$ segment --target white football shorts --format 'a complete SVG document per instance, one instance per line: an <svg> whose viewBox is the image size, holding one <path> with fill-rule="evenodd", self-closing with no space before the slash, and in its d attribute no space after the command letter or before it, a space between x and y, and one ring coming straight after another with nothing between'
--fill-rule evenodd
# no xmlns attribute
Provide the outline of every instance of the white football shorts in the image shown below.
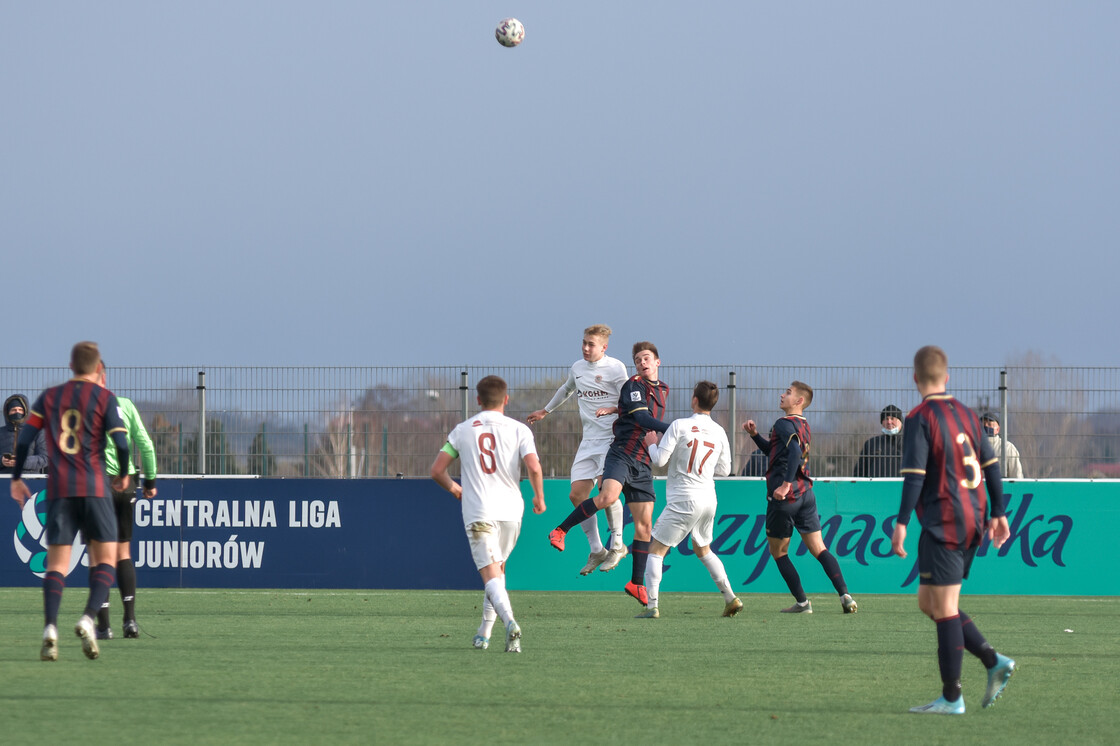
<svg viewBox="0 0 1120 746"><path fill-rule="evenodd" d="M679 545L691 533L693 547L711 545L713 538L713 528L717 505L714 501L695 502L690 500L668 504L658 518L651 532L653 538L662 544L671 547Z"/></svg>
<svg viewBox="0 0 1120 746"><path fill-rule="evenodd" d="M610 446L612 438L590 440L584 439L580 444L572 466L570 480L573 482L583 480L595 480L602 475L605 456Z"/></svg>
<svg viewBox="0 0 1120 746"><path fill-rule="evenodd" d="M516 545L521 526L521 521L472 522L467 528L466 532L472 556L478 570L492 564L505 562Z"/></svg>

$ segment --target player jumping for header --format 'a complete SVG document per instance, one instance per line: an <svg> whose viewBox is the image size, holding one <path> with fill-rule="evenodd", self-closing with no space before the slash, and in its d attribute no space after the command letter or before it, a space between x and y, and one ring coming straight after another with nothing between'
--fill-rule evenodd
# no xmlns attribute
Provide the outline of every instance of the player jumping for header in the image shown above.
<svg viewBox="0 0 1120 746"><path fill-rule="evenodd" d="M649 456L643 443L646 434L652 430L662 434L669 426L659 419L665 411L669 387L658 379L660 361L656 346L646 340L633 345L633 358L638 374L630 378L622 387L617 406L602 408L596 413L601 416L612 413L619 415L613 426L614 438L605 458L600 494L583 502L549 535L551 545L560 551L564 551L565 535L570 529L615 502L624 494L634 523L634 540L632 546L632 577L623 590L644 605L649 603L644 578L650 546L652 515L655 496Z"/></svg>
<svg viewBox="0 0 1120 746"><path fill-rule="evenodd" d="M582 358L572 365L566 381L543 408L528 414L527 423L532 425L542 420L575 393L583 428L582 439L571 468L570 500L574 507L588 499L597 480L601 482L604 460L612 439L612 427L617 415L596 416L598 410L617 402L620 390L628 377L625 364L606 354L611 328L603 324L595 324L584 329L582 344ZM627 552L623 539L623 505L617 501L606 508L610 537L609 548L604 547L599 534L598 513L594 514L580 524L588 538L590 550L588 561L580 571L581 575L587 575L597 569L608 571L616 567Z"/></svg>

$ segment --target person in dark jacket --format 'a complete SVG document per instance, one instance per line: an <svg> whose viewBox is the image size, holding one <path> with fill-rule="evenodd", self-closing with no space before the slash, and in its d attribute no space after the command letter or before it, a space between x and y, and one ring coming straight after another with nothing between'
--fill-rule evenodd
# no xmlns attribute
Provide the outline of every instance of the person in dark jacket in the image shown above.
<svg viewBox="0 0 1120 746"><path fill-rule="evenodd" d="M901 435L902 413L898 407L892 404L883 409L880 416L881 434L868 439L864 444L856 466L854 477L900 477L903 439Z"/></svg>
<svg viewBox="0 0 1120 746"><path fill-rule="evenodd" d="M5 424L0 430L0 451L2 458L0 465L0 473L11 474L15 463L16 442L19 430L28 414L28 401L23 394L14 394L6 399L3 405ZM38 436L29 451L24 468L24 473L39 473L45 470L48 464L44 432L40 431Z"/></svg>

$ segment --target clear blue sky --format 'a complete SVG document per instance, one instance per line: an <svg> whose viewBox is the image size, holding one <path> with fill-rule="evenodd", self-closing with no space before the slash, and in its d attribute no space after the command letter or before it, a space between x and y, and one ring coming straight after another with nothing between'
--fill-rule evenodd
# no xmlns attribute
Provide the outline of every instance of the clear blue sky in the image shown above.
<svg viewBox="0 0 1120 746"><path fill-rule="evenodd" d="M941 343L955 364L996 365L1032 349L1067 365L1120 365L1117 239L1120 234L1120 2L777 2L525 2L205 1L198 2L4 3L0 16L0 231L9 324L7 365L64 363L73 341L96 339L113 364L299 365L566 364L576 359L581 328L599 321L616 328L610 352L625 360L632 341L652 339L666 364L907 364L918 345ZM527 26L525 42L513 51L496 44L492 27L511 14Z"/></svg>

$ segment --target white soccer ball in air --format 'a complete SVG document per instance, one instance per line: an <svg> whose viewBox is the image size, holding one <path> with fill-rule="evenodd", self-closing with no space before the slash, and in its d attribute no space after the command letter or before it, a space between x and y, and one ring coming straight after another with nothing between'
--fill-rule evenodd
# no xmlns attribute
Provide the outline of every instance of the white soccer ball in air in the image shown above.
<svg viewBox="0 0 1120 746"><path fill-rule="evenodd" d="M525 30L523 24L515 18L508 18L501 21L495 30L495 35L498 42L505 47L514 47L520 44L524 40Z"/></svg>

